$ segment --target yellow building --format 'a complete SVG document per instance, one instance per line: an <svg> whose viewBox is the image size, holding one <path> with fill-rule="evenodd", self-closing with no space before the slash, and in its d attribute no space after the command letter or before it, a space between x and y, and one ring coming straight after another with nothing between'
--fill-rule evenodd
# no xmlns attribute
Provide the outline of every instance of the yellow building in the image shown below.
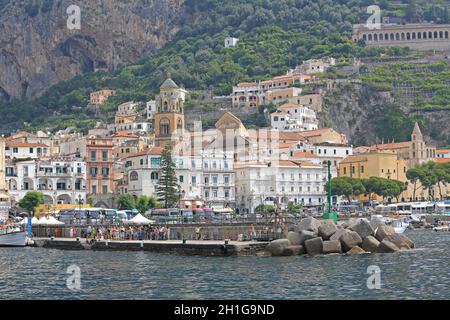
<svg viewBox="0 0 450 320"><path fill-rule="evenodd" d="M350 155L340 162L338 168L338 176L344 176L362 179L367 179L371 177L378 177L406 182L407 161L405 159L399 158L396 152L391 150L377 150L362 154ZM405 202L409 197L409 189L400 196ZM362 196L359 201L368 201L368 197ZM381 197L372 196L371 198L381 201Z"/></svg>
<svg viewBox="0 0 450 320"><path fill-rule="evenodd" d="M185 128L184 109L184 104L187 92L187 91L179 87L172 79L168 78L160 87L160 93L156 98L155 130L155 142L157 146L163 146L169 142L179 140L182 136Z"/></svg>
<svg viewBox="0 0 450 320"><path fill-rule="evenodd" d="M338 175L362 179L373 177L378 177L395 180L407 183L407 188L400 196L398 200L402 202L419 201L424 201L428 199L430 194L429 190L422 187L419 181L416 186L408 180L406 174L407 170L411 168L411 158L404 158L394 150L373 150L366 153L351 155L344 159L338 166ZM443 197L448 196L449 192L449 187L441 184L441 189L436 185L431 191L435 198L439 199L442 192ZM375 199L380 202L383 197L372 195L371 199ZM368 201L368 196L361 196L359 201ZM394 202L397 199L390 199ZM414 187L416 190L414 193Z"/></svg>
<svg viewBox="0 0 450 320"><path fill-rule="evenodd" d="M418 123L415 123L414 129L411 135L411 140L403 142L395 143L378 144L368 147L368 151L380 150L389 151L395 151L399 157L406 160L408 169L415 167L429 161L435 161L436 157L436 148L427 144L423 136Z"/></svg>

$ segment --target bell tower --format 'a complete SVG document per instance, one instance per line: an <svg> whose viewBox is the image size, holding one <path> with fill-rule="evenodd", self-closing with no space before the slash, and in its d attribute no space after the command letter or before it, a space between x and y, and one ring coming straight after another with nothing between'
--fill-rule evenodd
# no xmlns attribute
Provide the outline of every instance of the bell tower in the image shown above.
<svg viewBox="0 0 450 320"><path fill-rule="evenodd" d="M410 166L413 167L417 165L421 165L427 158L426 153L426 147L424 139L418 123L416 121L411 137L410 162Z"/></svg>
<svg viewBox="0 0 450 320"><path fill-rule="evenodd" d="M184 109L184 104L186 97L187 91L179 87L168 75L167 79L163 83L160 88L160 93L156 98L155 129L155 144L162 147L169 142L178 140L182 135L185 128Z"/></svg>

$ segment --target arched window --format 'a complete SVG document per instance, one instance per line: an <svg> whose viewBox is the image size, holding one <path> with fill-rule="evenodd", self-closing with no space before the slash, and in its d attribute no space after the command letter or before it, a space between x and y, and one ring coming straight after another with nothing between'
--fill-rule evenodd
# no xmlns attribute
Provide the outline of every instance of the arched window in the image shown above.
<svg viewBox="0 0 450 320"><path fill-rule="evenodd" d="M395 40L398 40L396 41L400 40L400 35L401 34L397 33L395 35Z"/></svg>
<svg viewBox="0 0 450 320"><path fill-rule="evenodd" d="M443 37L443 33L441 30L439 33L439 38L442 39Z"/></svg>
<svg viewBox="0 0 450 320"><path fill-rule="evenodd" d="M437 39L438 37L438 33L436 30L434 33L434 39Z"/></svg>
<svg viewBox="0 0 450 320"><path fill-rule="evenodd" d="M158 172L152 172L151 175L151 180L158 180L159 178Z"/></svg>
<svg viewBox="0 0 450 320"><path fill-rule="evenodd" d="M425 32L423 32L423 39L427 39L427 33Z"/></svg>
<svg viewBox="0 0 450 320"><path fill-rule="evenodd" d="M180 119L182 118L178 119L177 127L178 129L182 129L182 119Z"/></svg>
<svg viewBox="0 0 450 320"><path fill-rule="evenodd" d="M170 133L170 121L167 119L162 119L160 122L160 135L165 136L169 135Z"/></svg>
<svg viewBox="0 0 450 320"><path fill-rule="evenodd" d="M130 173L130 181L137 181L138 179L138 173L134 171Z"/></svg>
<svg viewBox="0 0 450 320"><path fill-rule="evenodd" d="M444 35L445 39L448 39L449 37L449 32L447 31L445 31Z"/></svg>
<svg viewBox="0 0 450 320"><path fill-rule="evenodd" d="M378 41L378 35L376 34L374 34L374 41Z"/></svg>
<svg viewBox="0 0 450 320"><path fill-rule="evenodd" d="M406 34L406 39L409 40L411 39L411 36L409 32L407 33Z"/></svg>
<svg viewBox="0 0 450 320"><path fill-rule="evenodd" d="M412 34L412 39L416 39L416 34L414 31Z"/></svg>
<svg viewBox="0 0 450 320"><path fill-rule="evenodd" d="M168 102L166 101L164 101L164 111L168 111Z"/></svg>
<svg viewBox="0 0 450 320"><path fill-rule="evenodd" d="M405 40L405 33L401 33L401 40Z"/></svg>
<svg viewBox="0 0 450 320"><path fill-rule="evenodd" d="M389 40L389 35L387 32L384 37L384 40L387 41Z"/></svg>
<svg viewBox="0 0 450 320"><path fill-rule="evenodd" d="M422 39L422 34L423 33L419 32L418 31L417 36L418 39Z"/></svg>
<svg viewBox="0 0 450 320"><path fill-rule="evenodd" d="M390 40L394 41L392 40L394 40L394 35L392 32L390 35Z"/></svg>
<svg viewBox="0 0 450 320"><path fill-rule="evenodd" d="M367 37L365 33L363 36L363 40L366 41L367 39Z"/></svg>
<svg viewBox="0 0 450 320"><path fill-rule="evenodd" d="M372 34L369 34L368 37L368 41L372 41Z"/></svg>

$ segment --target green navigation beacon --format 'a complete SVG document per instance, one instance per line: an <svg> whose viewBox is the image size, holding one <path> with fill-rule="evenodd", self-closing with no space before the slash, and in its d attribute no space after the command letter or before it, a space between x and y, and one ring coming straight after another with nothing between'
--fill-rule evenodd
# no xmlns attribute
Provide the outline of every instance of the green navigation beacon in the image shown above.
<svg viewBox="0 0 450 320"><path fill-rule="evenodd" d="M328 190L327 195L328 207L327 212L324 213L322 217L324 219L332 219L335 221L339 220L338 219L338 215L336 212L332 212L332 194L331 196L332 184L331 165L331 161L328 161L328 184L327 182Z"/></svg>

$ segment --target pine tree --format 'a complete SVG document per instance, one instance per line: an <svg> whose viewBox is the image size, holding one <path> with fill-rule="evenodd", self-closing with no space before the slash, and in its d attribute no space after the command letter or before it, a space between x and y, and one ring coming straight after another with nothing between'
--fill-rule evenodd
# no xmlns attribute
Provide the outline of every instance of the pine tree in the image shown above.
<svg viewBox="0 0 450 320"><path fill-rule="evenodd" d="M160 175L156 189L157 196L159 201L163 203L165 208L169 208L173 207L177 204L178 200L178 195L177 195L179 187L178 182L176 175L175 168L175 164L172 158L172 148L170 144L167 144L164 148L162 154L161 160Z"/></svg>

